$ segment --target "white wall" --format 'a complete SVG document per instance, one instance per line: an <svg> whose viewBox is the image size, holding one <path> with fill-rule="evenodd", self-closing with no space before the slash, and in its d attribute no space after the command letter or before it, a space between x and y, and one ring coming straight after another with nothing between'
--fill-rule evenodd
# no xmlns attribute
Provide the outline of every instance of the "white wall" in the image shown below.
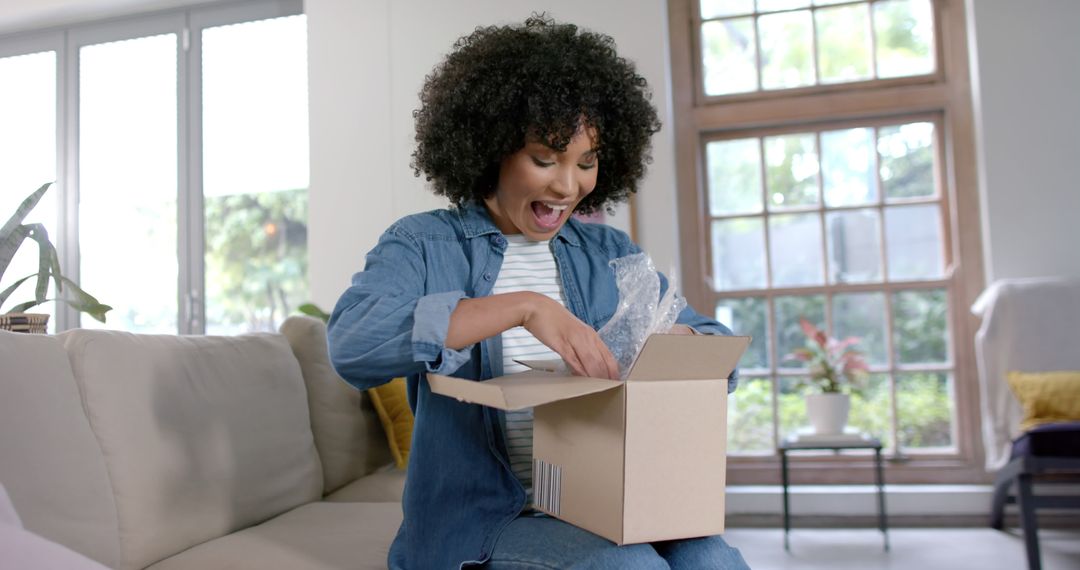
<svg viewBox="0 0 1080 570"><path fill-rule="evenodd" d="M1000 278L1048 276L1080 277L1080 79L1080 34L1080 2L1069 0L967 0L978 149L983 241L986 260L987 283Z"/></svg>
<svg viewBox="0 0 1080 570"><path fill-rule="evenodd" d="M403 215L446 206L446 200L432 194L408 166L414 143L412 111L418 106L418 92L425 77L459 37L482 25L520 23L534 11L547 11L553 18L611 35L616 40L620 54L636 62L639 71L650 83L665 128L654 138L654 160L637 200L639 240L661 269L678 263L673 136L671 131L667 12L666 1L572 0L456 0L450 3L414 0L306 0L309 40L311 173L309 215L310 286L313 300L328 310L347 285L352 274L363 267L363 257L390 223ZM623 210L612 224L627 229L630 223Z"/></svg>

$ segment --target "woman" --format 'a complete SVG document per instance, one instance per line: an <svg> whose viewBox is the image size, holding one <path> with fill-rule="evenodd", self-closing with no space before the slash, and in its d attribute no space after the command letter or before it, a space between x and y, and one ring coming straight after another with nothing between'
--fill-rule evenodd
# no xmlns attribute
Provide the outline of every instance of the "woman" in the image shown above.
<svg viewBox="0 0 1080 570"><path fill-rule="evenodd" d="M480 381L520 370L513 358L563 358L576 374L617 379L617 363L596 332L613 314L618 298L610 260L640 251L623 232L570 218L625 200L637 187L649 158L650 138L660 127L645 84L630 62L618 56L609 37L558 24L541 16L516 26L482 28L456 42L452 52L425 81L416 118L414 166L454 208L409 216L389 227L335 307L328 327L332 360L340 375L357 388L369 388L396 376L408 376L409 399L416 418L403 504L404 520L390 551L390 568L455 568L478 564L488 568L746 568L741 556L717 537L619 547L595 535L529 509L531 489L531 411L506 413L432 394L423 375L428 371ZM686 308L673 332L730 335L727 328Z"/></svg>

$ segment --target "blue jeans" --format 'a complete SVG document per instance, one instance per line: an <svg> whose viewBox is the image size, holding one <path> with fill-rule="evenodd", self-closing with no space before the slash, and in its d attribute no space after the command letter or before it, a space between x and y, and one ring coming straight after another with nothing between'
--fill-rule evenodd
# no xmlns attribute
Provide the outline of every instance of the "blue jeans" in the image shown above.
<svg viewBox="0 0 1080 570"><path fill-rule="evenodd" d="M635 570L639 569L750 570L738 550L730 546L719 536L619 546L590 532L551 517L526 515L518 517L506 527L496 543L490 559L482 568L489 570L537 570L541 569L562 570Z"/></svg>

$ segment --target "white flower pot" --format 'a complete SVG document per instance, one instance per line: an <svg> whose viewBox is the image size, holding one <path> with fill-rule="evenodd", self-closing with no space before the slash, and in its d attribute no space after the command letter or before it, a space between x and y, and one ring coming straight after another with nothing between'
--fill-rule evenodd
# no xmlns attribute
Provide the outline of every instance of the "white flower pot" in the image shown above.
<svg viewBox="0 0 1080 570"><path fill-rule="evenodd" d="M850 409L850 400L849 395L836 393L823 393L806 395L807 415L815 434L830 435L842 434L846 425Z"/></svg>

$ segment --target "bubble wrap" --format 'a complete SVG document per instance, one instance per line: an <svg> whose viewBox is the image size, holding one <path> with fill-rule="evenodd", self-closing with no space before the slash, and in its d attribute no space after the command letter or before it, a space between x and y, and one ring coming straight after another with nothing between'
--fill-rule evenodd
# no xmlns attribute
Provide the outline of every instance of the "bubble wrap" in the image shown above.
<svg viewBox="0 0 1080 570"><path fill-rule="evenodd" d="M615 259L609 263L614 269L619 296L618 306L612 317L599 331L599 335L611 351L619 366L620 378L625 379L637 355L650 335L656 333L665 333L674 325L678 316L686 305L685 300L676 294L677 287L674 276L670 277L665 295L660 299L660 279L649 256L644 252Z"/></svg>

